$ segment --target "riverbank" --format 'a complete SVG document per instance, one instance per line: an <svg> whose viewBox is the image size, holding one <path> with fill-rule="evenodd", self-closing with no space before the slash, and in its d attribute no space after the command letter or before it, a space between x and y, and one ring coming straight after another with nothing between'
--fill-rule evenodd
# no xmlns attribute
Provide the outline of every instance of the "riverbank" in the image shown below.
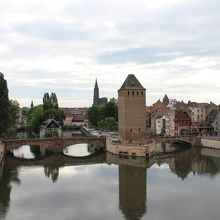
<svg viewBox="0 0 220 220"><path fill-rule="evenodd" d="M206 147L220 150L220 137L215 137L209 136L211 137L201 137L201 146L202 146Z"/></svg>

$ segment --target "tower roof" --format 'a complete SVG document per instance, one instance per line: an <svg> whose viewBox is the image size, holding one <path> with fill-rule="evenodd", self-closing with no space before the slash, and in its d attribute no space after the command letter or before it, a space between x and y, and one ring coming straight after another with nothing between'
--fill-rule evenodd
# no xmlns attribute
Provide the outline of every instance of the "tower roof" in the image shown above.
<svg viewBox="0 0 220 220"><path fill-rule="evenodd" d="M98 88L97 77L95 83L95 88Z"/></svg>
<svg viewBox="0 0 220 220"><path fill-rule="evenodd" d="M163 103L166 105L170 104L169 103L169 99L166 93L163 99Z"/></svg>
<svg viewBox="0 0 220 220"><path fill-rule="evenodd" d="M120 92L120 90L133 89L145 89L138 80L135 76L134 74L129 74L123 84L119 90Z"/></svg>

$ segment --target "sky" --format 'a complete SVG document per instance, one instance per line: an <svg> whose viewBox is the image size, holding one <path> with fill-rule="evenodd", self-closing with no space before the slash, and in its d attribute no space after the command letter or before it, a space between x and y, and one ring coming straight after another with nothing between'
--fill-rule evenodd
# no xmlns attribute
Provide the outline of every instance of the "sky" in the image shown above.
<svg viewBox="0 0 220 220"><path fill-rule="evenodd" d="M186 101L208 102L212 101L219 105L220 81L220 0L101 0L18 0L0 0L0 69L8 83L10 99L17 99L21 106L29 106L32 99L35 105L42 103L42 99L45 92L56 92L60 107L77 107L92 106L93 92L96 77L98 80L101 97L117 97L117 92L128 74L135 74L147 92L147 105L151 105L166 94L171 98Z"/></svg>

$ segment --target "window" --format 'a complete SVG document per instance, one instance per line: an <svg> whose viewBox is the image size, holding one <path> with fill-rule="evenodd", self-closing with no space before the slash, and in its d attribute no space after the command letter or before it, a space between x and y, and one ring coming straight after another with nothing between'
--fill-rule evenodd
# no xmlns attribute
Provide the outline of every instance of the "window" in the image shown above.
<svg viewBox="0 0 220 220"><path fill-rule="evenodd" d="M132 132L132 129L130 129L130 132Z"/></svg>
<svg viewBox="0 0 220 220"><path fill-rule="evenodd" d="M137 97L139 94L137 90L137 92Z"/></svg>
<svg viewBox="0 0 220 220"><path fill-rule="evenodd" d="M130 93L128 90L128 97Z"/></svg>
<svg viewBox="0 0 220 220"><path fill-rule="evenodd" d="M139 132L141 132L141 129L139 127Z"/></svg>
<svg viewBox="0 0 220 220"><path fill-rule="evenodd" d="M134 91L132 91L132 95L134 96Z"/></svg>
<svg viewBox="0 0 220 220"><path fill-rule="evenodd" d="M141 91L141 95L143 96L143 91Z"/></svg>

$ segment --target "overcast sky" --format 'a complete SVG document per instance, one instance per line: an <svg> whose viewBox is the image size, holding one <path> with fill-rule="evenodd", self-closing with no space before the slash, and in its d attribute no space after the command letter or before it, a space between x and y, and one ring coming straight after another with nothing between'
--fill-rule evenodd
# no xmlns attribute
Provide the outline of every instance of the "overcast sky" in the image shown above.
<svg viewBox="0 0 220 220"><path fill-rule="evenodd" d="M45 92L56 92L60 106L72 107L77 106L90 106L92 102L95 79L97 77L100 90L100 96L117 97L117 91L129 73L135 74L147 91L147 106L164 97L165 92L171 98L187 101L207 102L212 101L219 104L220 82L220 0L214 0L98 0L5 0L0 0L0 70L7 80L11 99L17 99L21 106L29 106L33 98L34 104L42 103L42 97Z"/></svg>

